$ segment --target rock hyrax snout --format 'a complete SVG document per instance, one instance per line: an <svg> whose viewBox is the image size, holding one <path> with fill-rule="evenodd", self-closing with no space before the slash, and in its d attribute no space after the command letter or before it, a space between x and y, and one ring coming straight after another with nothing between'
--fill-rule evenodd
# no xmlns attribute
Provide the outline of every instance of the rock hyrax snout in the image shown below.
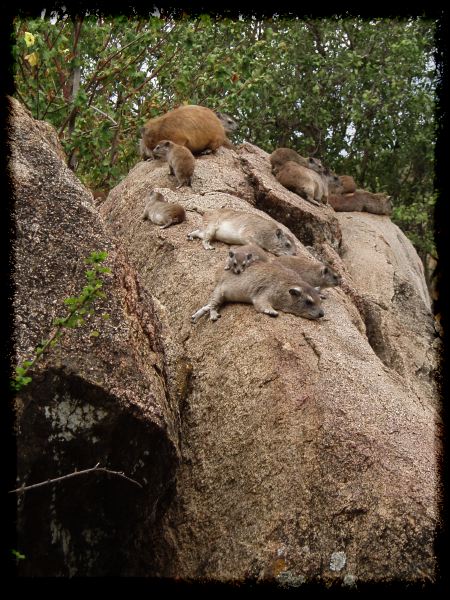
<svg viewBox="0 0 450 600"><path fill-rule="evenodd" d="M140 152L142 158L153 158L152 149L163 140L169 140L175 143L187 147L192 153L198 153L208 150L213 152L223 145L230 147L232 146L226 135L224 126L220 119L213 111L206 107L195 105L186 105L149 120L141 129Z"/></svg>
<svg viewBox="0 0 450 600"><path fill-rule="evenodd" d="M168 227L173 224L183 222L185 219L185 208L179 204L167 202L162 194L153 190L148 196L146 200L146 205L142 216L143 220L147 219L158 225L163 229Z"/></svg>
<svg viewBox="0 0 450 600"><path fill-rule="evenodd" d="M229 244L242 245L252 243L276 255L286 254L295 255L296 251L294 238L282 230L276 222L255 214L229 209L218 209L205 212L203 216L203 229L198 229L187 235L190 240L197 238L203 240L202 244L205 249L215 249L209 242L216 240Z"/></svg>
<svg viewBox="0 0 450 600"><path fill-rule="evenodd" d="M224 270L230 270L235 274L240 274L250 265L257 261L267 261L267 254L263 249L255 244L246 244L242 246L234 246L230 248L226 265Z"/></svg>
<svg viewBox="0 0 450 600"><path fill-rule="evenodd" d="M195 167L195 159L190 150L186 148L168 140L163 140L152 150L155 156L163 158L167 160L169 165L169 174L174 175L179 183L178 188L182 187L184 185L191 186L191 182Z"/></svg>
<svg viewBox="0 0 450 600"><path fill-rule="evenodd" d="M325 316L318 291L305 282L295 273L286 269L282 271L271 263L257 262L238 276L224 270L207 304L195 312L190 319L195 324L201 317L209 312L211 321L217 320L220 316L218 311L221 305L227 302L251 303L257 312L263 313L274 317L278 316L278 310L306 318L315 320Z"/></svg>

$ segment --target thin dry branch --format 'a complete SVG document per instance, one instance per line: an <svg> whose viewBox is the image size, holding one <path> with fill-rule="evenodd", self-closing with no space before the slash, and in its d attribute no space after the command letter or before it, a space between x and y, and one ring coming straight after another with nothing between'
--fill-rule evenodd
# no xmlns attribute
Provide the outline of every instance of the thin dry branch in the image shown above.
<svg viewBox="0 0 450 600"><path fill-rule="evenodd" d="M94 467L80 471L75 471L72 473L56 478L30 485L31 486L22 486L14 490L9 491L9 493L22 493L29 490L47 485L64 480L89 473L96 472L103 472L117 476L127 480L141 488L144 487L138 482L128 477L122 472L117 471L113 471L103 467L99 467L100 463L97 463Z"/></svg>

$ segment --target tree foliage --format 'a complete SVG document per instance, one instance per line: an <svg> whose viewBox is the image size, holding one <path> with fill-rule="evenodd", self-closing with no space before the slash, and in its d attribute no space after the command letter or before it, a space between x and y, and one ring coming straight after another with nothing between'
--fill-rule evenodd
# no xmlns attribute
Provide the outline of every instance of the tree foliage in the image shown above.
<svg viewBox="0 0 450 600"><path fill-rule="evenodd" d="M226 112L241 123L235 141L250 141L270 152L278 146L289 146L304 155L316 155L339 174L352 174L358 185L371 191L391 194L394 206L393 218L410 237L422 256L433 249L432 215L435 198L433 184L435 128L434 116L436 75L434 60L434 22L421 19L393 20L378 19L264 20L215 19L205 14L193 20L187 16L174 20L151 17L143 19L83 17L29 20L17 19L15 23L16 94L36 118L49 120L57 129L71 166L90 188L112 188L139 159L137 149L140 127L148 119L184 103L201 104Z"/></svg>

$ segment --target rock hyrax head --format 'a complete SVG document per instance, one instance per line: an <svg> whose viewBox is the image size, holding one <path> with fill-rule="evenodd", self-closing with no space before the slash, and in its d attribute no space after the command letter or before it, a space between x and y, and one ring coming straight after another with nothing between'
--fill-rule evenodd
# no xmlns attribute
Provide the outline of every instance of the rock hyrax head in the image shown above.
<svg viewBox="0 0 450 600"><path fill-rule="evenodd" d="M153 149L153 153L158 156L165 156L171 148L173 146L173 142L172 142L168 140L163 140Z"/></svg>
<svg viewBox="0 0 450 600"><path fill-rule="evenodd" d="M237 122L227 115L218 111L214 111L216 115L222 123L223 126L226 131L231 132L237 129L238 125Z"/></svg>

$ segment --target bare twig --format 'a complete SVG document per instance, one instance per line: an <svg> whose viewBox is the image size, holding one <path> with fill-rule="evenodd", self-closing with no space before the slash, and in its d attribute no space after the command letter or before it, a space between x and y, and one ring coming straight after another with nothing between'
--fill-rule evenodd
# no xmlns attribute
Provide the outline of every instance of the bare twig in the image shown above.
<svg viewBox="0 0 450 600"><path fill-rule="evenodd" d="M104 116L108 119L117 127L118 127L118 123L111 117L107 114L101 110L94 106L91 106L89 107L98 112Z"/></svg>
<svg viewBox="0 0 450 600"><path fill-rule="evenodd" d="M113 471L103 467L99 467L100 463L97 463L94 467L80 471L74 471L73 473L69 474L56 478L41 482L28 486L22 486L14 490L9 491L9 493L22 493L31 489L40 487L64 480L81 475L93 472L103 472L117 476L127 480L141 488L143 487L140 483L128 477L122 472L117 471Z"/></svg>

